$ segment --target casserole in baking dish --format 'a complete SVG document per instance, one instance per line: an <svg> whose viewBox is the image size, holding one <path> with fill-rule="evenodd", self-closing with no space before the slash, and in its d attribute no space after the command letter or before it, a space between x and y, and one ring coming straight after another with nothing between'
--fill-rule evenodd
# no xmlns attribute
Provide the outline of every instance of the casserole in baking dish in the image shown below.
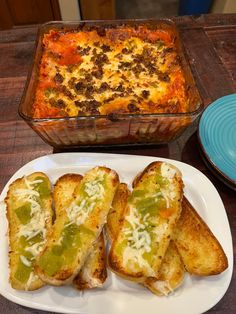
<svg viewBox="0 0 236 314"><path fill-rule="evenodd" d="M175 139L192 122L201 111L202 105L188 66L184 57L175 24L168 20L160 21L121 21L66 23L47 23L40 29L33 68L19 110L21 115L45 141L56 147L90 145L154 143L163 143Z"/></svg>

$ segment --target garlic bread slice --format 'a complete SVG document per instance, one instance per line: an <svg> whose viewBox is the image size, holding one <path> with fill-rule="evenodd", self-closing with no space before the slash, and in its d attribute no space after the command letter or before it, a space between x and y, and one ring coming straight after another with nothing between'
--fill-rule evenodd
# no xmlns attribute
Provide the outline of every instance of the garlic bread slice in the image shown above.
<svg viewBox="0 0 236 314"><path fill-rule="evenodd" d="M48 231L51 227L53 214L52 209L52 205L51 188L49 179L43 172L36 172L18 179L10 185L5 201L7 206L7 216L9 227L9 244L10 248L9 257L10 279L11 286L15 289L20 290L36 290L44 285L43 281L38 277L35 271L35 265L36 259L45 243Z"/></svg>
<svg viewBox="0 0 236 314"><path fill-rule="evenodd" d="M105 247L104 236L102 232L96 242L95 241L94 247L91 253L88 257L86 261L78 275L74 278L73 283L76 288L80 290L90 289L97 287L101 287L107 277L106 265L105 252ZM53 193L54 202L56 217L64 210L66 210L66 208L71 202L74 196L74 192L80 183L83 177L81 175L72 173L73 174L66 174L60 177L56 182Z"/></svg>
<svg viewBox="0 0 236 314"><path fill-rule="evenodd" d="M124 214L124 220L112 245L108 258L109 264L113 271L128 279L139 282L144 282L148 276L158 278L159 274L159 270L170 241L173 230L181 212L181 204L183 192L183 185L181 172L174 166L165 162L154 162L149 165L135 181L134 188L127 204Z"/></svg>
<svg viewBox="0 0 236 314"><path fill-rule="evenodd" d="M182 203L182 210L180 218L175 229L173 238L180 255L187 271L191 274L202 276L206 276L219 274L228 268L228 261L223 249L219 242L188 200L184 196Z"/></svg>
<svg viewBox="0 0 236 314"><path fill-rule="evenodd" d="M171 240L164 257L159 272L159 278L150 277L145 280L143 284L151 291L158 296L167 295L180 286L183 281L185 272L184 266L180 256L176 247L173 241ZM114 241L118 232L123 219L124 213L130 193L129 189L125 183L120 183L112 203L112 206L108 216L106 228L108 232L111 243Z"/></svg>
<svg viewBox="0 0 236 314"><path fill-rule="evenodd" d="M67 206L66 210L61 212L52 228L52 232L48 238L46 244L37 261L37 272L41 279L46 282L53 285L61 285L72 282L75 276L79 273L92 249L94 244L98 238L106 221L109 210L116 190L119 183L119 179L116 172L106 167L95 167L86 173L78 186L75 190L73 201Z"/></svg>

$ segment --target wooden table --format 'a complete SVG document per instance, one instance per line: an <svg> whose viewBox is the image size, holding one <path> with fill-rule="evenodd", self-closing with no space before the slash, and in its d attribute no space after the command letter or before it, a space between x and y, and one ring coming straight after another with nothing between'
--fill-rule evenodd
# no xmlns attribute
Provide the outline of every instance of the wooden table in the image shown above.
<svg viewBox="0 0 236 314"><path fill-rule="evenodd" d="M18 114L18 107L24 87L27 74L32 58L37 30L37 27L25 27L0 32L0 175L0 191L15 171L34 158L48 154L55 153L52 148L43 142L21 119ZM225 15L209 15L177 17L176 21L179 26L181 35L197 85L206 106L216 99L224 95L236 92L236 14ZM211 180L216 187L224 203L228 216L234 242L236 238L236 193L224 185L209 172L200 156L196 133L197 124L195 124L177 141L170 145L146 147L110 149L99 149L95 151L105 152L122 153L174 158L181 160L199 169ZM235 270L230 287L222 299L209 313L236 313L236 272ZM28 309L12 303L0 296L0 313L38 313L38 311ZM236 248L234 243L234 253Z"/></svg>

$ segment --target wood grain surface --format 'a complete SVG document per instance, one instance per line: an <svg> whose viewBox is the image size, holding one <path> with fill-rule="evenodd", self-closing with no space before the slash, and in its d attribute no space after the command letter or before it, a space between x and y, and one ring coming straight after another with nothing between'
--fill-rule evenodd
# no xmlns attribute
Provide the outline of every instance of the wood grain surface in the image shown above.
<svg viewBox="0 0 236 314"><path fill-rule="evenodd" d="M28 70L32 60L37 31L37 27L25 27L0 32L0 175L0 191L15 171L32 159L48 154L59 153L45 143L22 120L18 114L18 107L23 91ZM188 16L175 18L178 25L185 50L200 93L206 106L219 97L232 93L236 93L236 14L230 14L224 15L218 14L214 15ZM234 254L236 250L236 193L223 184L211 173L203 162L200 155L196 132L197 122L180 137L182 138L168 145L141 147L132 147L96 149L92 151L122 153L172 158L181 160L199 169L211 180L216 187L224 203L229 218L234 244ZM224 313L231 314L236 313L236 271L234 271L232 281L228 290L218 304L207 312L211 313ZM0 296L0 313L40 313L42 312L16 305Z"/></svg>

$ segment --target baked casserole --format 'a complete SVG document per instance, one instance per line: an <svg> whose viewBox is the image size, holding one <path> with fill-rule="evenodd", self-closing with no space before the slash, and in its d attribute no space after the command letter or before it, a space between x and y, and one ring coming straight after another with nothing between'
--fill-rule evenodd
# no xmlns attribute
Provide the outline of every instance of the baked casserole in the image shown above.
<svg viewBox="0 0 236 314"><path fill-rule="evenodd" d="M197 116L201 112L202 106L198 93L193 82L192 76L181 49L180 41L174 23L165 20L148 22L142 21L125 21L66 23L47 23L40 29L33 68L19 110L20 114L45 141L56 147L67 146L119 144L158 143L168 142L178 136Z"/></svg>
<svg viewBox="0 0 236 314"><path fill-rule="evenodd" d="M174 38L167 30L149 29L145 26L139 26L135 28L130 26L121 26L116 28L94 28L78 31L65 31L52 30L44 35L43 42L44 49L40 65L39 80L33 107L34 113L34 118L39 118L90 115L102 115L122 113L181 113L188 111L189 103L186 92L186 84L174 43Z"/></svg>

